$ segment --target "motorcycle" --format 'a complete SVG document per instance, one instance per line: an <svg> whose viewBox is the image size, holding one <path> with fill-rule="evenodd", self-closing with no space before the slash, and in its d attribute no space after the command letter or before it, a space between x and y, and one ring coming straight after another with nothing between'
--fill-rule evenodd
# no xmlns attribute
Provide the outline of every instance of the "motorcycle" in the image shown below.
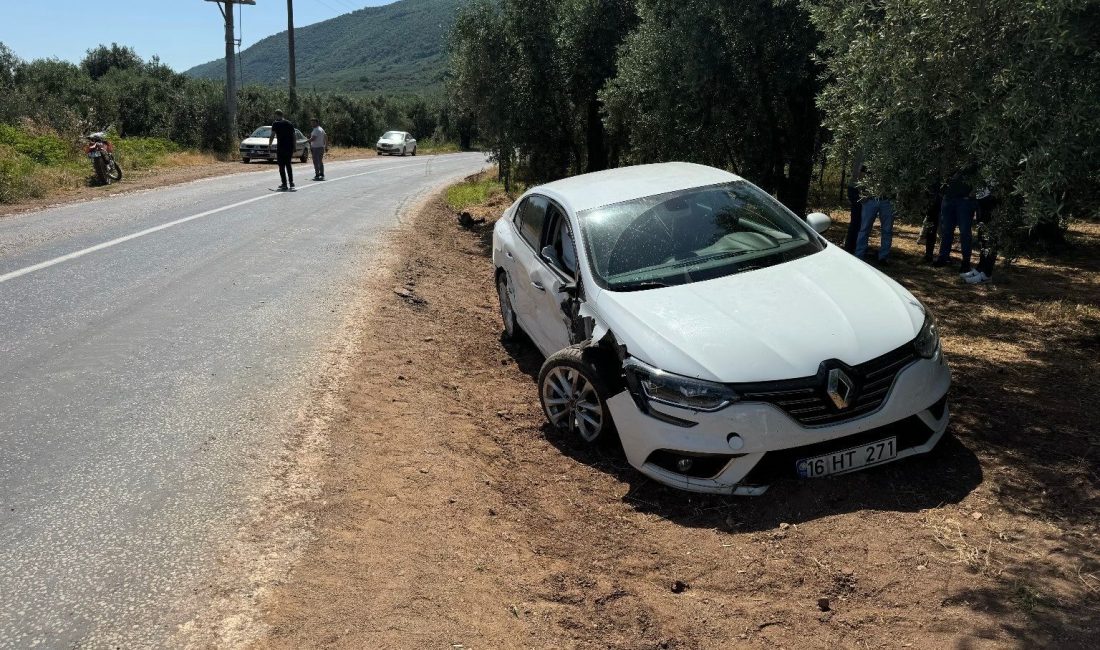
<svg viewBox="0 0 1100 650"><path fill-rule="evenodd" d="M91 161L98 180L103 184L108 184L122 180L122 171L114 157L114 147L107 139L106 132L98 132L88 135L84 151Z"/></svg>

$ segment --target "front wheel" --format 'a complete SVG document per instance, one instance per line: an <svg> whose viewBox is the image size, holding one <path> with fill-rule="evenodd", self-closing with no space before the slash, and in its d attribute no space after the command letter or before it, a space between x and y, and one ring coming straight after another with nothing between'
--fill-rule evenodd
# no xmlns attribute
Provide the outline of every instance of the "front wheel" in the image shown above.
<svg viewBox="0 0 1100 650"><path fill-rule="evenodd" d="M414 158L417 154L417 149L415 146L412 152L412 156L414 156Z"/></svg>
<svg viewBox="0 0 1100 650"><path fill-rule="evenodd" d="M307 162L308 158L308 151L303 151L302 155L299 158L299 162L303 163Z"/></svg>
<svg viewBox="0 0 1100 650"><path fill-rule="evenodd" d="M407 153L406 149L404 147L401 151L401 157L405 157Z"/></svg>
<svg viewBox="0 0 1100 650"><path fill-rule="evenodd" d="M108 178L113 181L118 182L122 180L123 174L121 168L117 162L113 159L108 162L107 171Z"/></svg>
<svg viewBox="0 0 1100 650"><path fill-rule="evenodd" d="M503 335L505 340L511 340L516 337L518 329L514 308L513 308L507 282L507 275L502 271L498 273L496 282L497 286L499 307L503 325Z"/></svg>
<svg viewBox="0 0 1100 650"><path fill-rule="evenodd" d="M595 444L613 437L614 425L606 404L607 391L595 368L584 359L583 347L575 345L556 352L546 359L539 373L539 393L544 412L551 425L557 429L577 435L583 443Z"/></svg>
<svg viewBox="0 0 1100 650"><path fill-rule="evenodd" d="M245 157L247 158L242 158L242 163L245 164L249 164L251 160L252 159Z"/></svg>

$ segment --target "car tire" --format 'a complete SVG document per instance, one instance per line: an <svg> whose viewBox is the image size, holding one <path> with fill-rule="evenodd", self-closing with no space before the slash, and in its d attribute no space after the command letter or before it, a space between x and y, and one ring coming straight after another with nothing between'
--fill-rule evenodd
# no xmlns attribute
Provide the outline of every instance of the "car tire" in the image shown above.
<svg viewBox="0 0 1100 650"><path fill-rule="evenodd" d="M413 155L415 157L417 154L417 147L414 146L412 153L412 157Z"/></svg>
<svg viewBox="0 0 1100 650"><path fill-rule="evenodd" d="M245 164L249 164L251 160L252 159L245 157L247 158L242 158L242 163Z"/></svg>
<svg viewBox="0 0 1100 650"><path fill-rule="evenodd" d="M507 275L503 270L499 270L496 279L499 309L503 325L503 339L508 340L515 340L518 336L520 329L517 322L514 309L508 289L508 282Z"/></svg>
<svg viewBox="0 0 1100 650"><path fill-rule="evenodd" d="M401 151L401 157L405 157L407 153L407 151L404 147Z"/></svg>
<svg viewBox="0 0 1100 650"><path fill-rule="evenodd" d="M595 367L584 358L584 348L580 345L574 345L559 351L547 358L540 370L538 380L540 401L547 419L554 428L574 435L583 443L593 445L615 438L615 427L606 404L608 392Z"/></svg>
<svg viewBox="0 0 1100 650"><path fill-rule="evenodd" d="M306 151L299 157L299 161L302 163L306 163L308 159L308 151Z"/></svg>

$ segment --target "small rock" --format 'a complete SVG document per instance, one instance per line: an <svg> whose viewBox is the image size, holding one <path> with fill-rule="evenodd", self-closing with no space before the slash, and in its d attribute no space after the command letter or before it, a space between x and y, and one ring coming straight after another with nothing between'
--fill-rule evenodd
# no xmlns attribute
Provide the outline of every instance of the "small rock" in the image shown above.
<svg viewBox="0 0 1100 650"><path fill-rule="evenodd" d="M927 569L926 565L920 564L922 565L917 565L916 569L919 571L923 571Z"/></svg>
<svg viewBox="0 0 1100 650"><path fill-rule="evenodd" d="M829 598L818 598L817 605L819 610L823 612L827 612L831 610Z"/></svg>
<svg viewBox="0 0 1100 650"><path fill-rule="evenodd" d="M497 513L494 508L489 508L488 511L488 515L491 516L495 516L498 514Z"/></svg>
<svg viewBox="0 0 1100 650"><path fill-rule="evenodd" d="M671 585L671 592L678 594L683 593L687 588L688 590L688 585L680 580L675 580Z"/></svg>
<svg viewBox="0 0 1100 650"><path fill-rule="evenodd" d="M974 520L978 520L982 519L983 516L981 512L974 512L970 515Z"/></svg>
<svg viewBox="0 0 1100 650"><path fill-rule="evenodd" d="M397 378L398 380L403 381L407 380L406 376L404 375L398 375Z"/></svg>
<svg viewBox="0 0 1100 650"><path fill-rule="evenodd" d="M790 524L785 522L779 524L779 528L782 530L786 530L790 528Z"/></svg>
<svg viewBox="0 0 1100 650"><path fill-rule="evenodd" d="M430 471L426 468L421 468L420 467L419 472L423 474L428 474L429 472Z"/></svg>

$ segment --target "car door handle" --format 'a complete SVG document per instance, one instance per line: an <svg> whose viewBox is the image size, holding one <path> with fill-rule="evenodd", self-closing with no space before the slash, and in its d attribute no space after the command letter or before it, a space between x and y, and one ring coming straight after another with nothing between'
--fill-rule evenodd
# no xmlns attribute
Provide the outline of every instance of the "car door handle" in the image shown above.
<svg viewBox="0 0 1100 650"><path fill-rule="evenodd" d="M535 281L531 281L531 286L535 288L536 290L541 291L545 291L545 288L543 284L539 282Z"/></svg>

